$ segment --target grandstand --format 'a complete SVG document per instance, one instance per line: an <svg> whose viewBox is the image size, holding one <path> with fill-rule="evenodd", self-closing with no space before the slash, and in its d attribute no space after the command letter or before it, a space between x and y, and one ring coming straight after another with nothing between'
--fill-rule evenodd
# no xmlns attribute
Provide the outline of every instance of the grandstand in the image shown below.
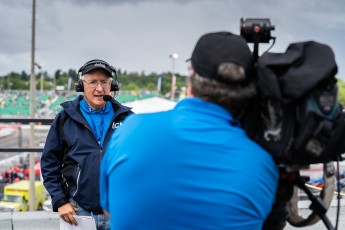
<svg viewBox="0 0 345 230"><path fill-rule="evenodd" d="M1 92L0 90L0 116L5 117L29 117L30 113L30 95L29 91L7 91ZM35 105L36 117L41 118L53 118L58 112L61 108L60 104L65 101L72 100L77 96L77 93L73 91L69 91L56 93L52 91L45 91L44 93L36 92L35 101ZM122 103L149 98L157 96L158 94L147 91L143 92L120 92L116 99L121 103Z"/></svg>

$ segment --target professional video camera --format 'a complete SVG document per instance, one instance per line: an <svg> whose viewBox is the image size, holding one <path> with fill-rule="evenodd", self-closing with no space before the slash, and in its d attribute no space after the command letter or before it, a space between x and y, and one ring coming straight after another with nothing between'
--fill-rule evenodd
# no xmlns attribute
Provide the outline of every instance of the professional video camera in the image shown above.
<svg viewBox="0 0 345 230"><path fill-rule="evenodd" d="M256 74L255 79L259 94L253 101L252 105L248 108L242 120L243 125L249 136L269 152L275 160L281 171L281 178L279 186L276 199L276 203L283 199L290 202L294 200L295 204L289 204L288 221L295 226L300 227L315 224L321 217L328 229L333 229L325 215L333 196L335 176L333 161L340 162L341 154L345 152L345 143L342 139L345 135L345 115L337 97L338 90L335 75L337 71L337 67L332 49L328 46L314 41L299 42L290 44L285 53L273 53L266 51L259 58L258 51L258 43L268 43L273 40L271 47L275 44L275 37L271 37L271 31L276 29L267 18L245 19L241 18L240 23L241 34L247 42L254 44L253 55L256 65ZM321 193L322 202L316 198L304 184L309 178L300 176L299 171L317 163L323 163L325 186ZM297 191L297 186L304 190L313 204L313 213L306 219L290 212L297 209L296 195ZM286 192L279 196L279 190Z"/></svg>

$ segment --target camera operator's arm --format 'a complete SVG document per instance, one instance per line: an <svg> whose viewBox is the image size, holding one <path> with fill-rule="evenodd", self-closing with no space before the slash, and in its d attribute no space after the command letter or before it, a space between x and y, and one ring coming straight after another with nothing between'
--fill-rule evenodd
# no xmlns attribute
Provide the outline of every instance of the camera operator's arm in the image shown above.
<svg viewBox="0 0 345 230"><path fill-rule="evenodd" d="M296 173L289 173L283 172L281 169L280 174L279 182L276 194L275 202L269 215L264 223L262 230L281 230L285 228L288 213L287 209L287 205L291 198L293 193L295 174Z"/></svg>

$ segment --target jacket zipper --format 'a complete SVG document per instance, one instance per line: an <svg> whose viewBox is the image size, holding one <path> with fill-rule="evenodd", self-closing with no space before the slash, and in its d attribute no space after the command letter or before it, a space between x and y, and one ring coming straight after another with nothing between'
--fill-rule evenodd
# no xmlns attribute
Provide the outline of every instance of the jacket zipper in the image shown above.
<svg viewBox="0 0 345 230"><path fill-rule="evenodd" d="M103 152L102 147L100 150L100 164L102 162Z"/></svg>
<svg viewBox="0 0 345 230"><path fill-rule="evenodd" d="M77 187L75 192L73 193L72 197L74 197L78 190L79 184L79 180L81 171L80 168L80 164L78 164L77 171L78 169L78 174L76 182L76 187Z"/></svg>
<svg viewBox="0 0 345 230"><path fill-rule="evenodd" d="M110 132L109 130L113 129L112 128L112 126L116 119L114 118L116 118L115 115L111 122L109 127L107 129L104 137L104 141L106 141L106 139L108 132ZM103 148L101 145L100 152L100 163L102 162L103 154ZM104 142L103 143L104 145Z"/></svg>

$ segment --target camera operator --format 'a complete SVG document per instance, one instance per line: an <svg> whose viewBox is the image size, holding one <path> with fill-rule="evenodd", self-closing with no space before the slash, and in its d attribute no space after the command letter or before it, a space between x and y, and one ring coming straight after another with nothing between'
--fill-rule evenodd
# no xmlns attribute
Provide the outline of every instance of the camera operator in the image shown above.
<svg viewBox="0 0 345 230"><path fill-rule="evenodd" d="M237 119L241 114L247 103L255 94L255 87L251 80L253 64L252 54L245 40L240 36L225 32L216 32L203 35L198 41L192 54L188 90L188 97L180 101L173 110L158 113L133 115L128 118L123 126L112 136L101 165L101 203L103 208L110 213L111 229L261 229L274 201L278 180L278 169L271 155L248 137Z"/></svg>

